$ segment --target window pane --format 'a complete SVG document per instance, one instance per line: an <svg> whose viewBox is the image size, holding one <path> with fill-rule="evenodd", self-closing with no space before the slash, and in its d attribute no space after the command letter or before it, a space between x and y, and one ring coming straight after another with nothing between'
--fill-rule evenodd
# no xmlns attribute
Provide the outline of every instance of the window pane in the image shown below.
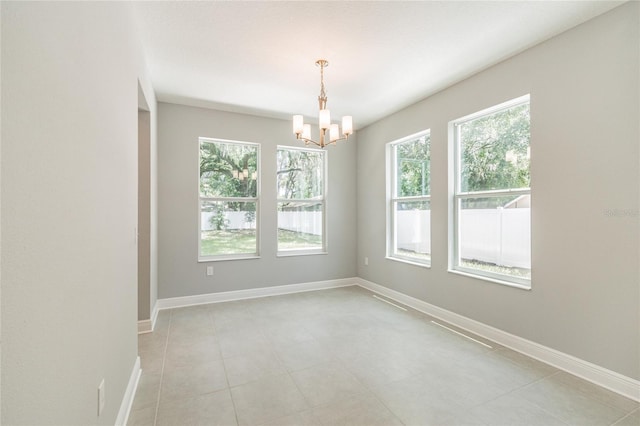
<svg viewBox="0 0 640 426"><path fill-rule="evenodd" d="M458 242L459 266L495 274L500 274L512 277L531 279L531 262L530 221L531 203L530 194L506 197L488 197L459 200L458 231Z"/></svg>
<svg viewBox="0 0 640 426"><path fill-rule="evenodd" d="M395 228L395 241L394 254L404 257L408 257L420 261L429 260L431 251L430 240L430 201L413 201L411 202L394 202Z"/></svg>
<svg viewBox="0 0 640 426"><path fill-rule="evenodd" d="M395 145L396 162L397 172L397 197L429 195L430 180L430 135L427 134L417 139Z"/></svg>
<svg viewBox="0 0 640 426"><path fill-rule="evenodd" d="M257 175L258 147L254 145L235 143L200 141L200 195L204 197L257 197Z"/></svg>
<svg viewBox="0 0 640 426"><path fill-rule="evenodd" d="M530 135L530 126L529 103L527 103L459 124L457 128L460 146L460 177L459 188L461 192L468 192L499 189L518 188L530 188L529 157Z"/></svg>
<svg viewBox="0 0 640 426"><path fill-rule="evenodd" d="M257 203L251 202L201 201L201 256L210 256L230 254L257 254L256 210Z"/></svg>
<svg viewBox="0 0 640 426"><path fill-rule="evenodd" d="M283 199L322 199L324 191L323 187L324 183L324 152L292 149L278 149L277 156L277 178L278 198Z"/></svg>
<svg viewBox="0 0 640 426"><path fill-rule="evenodd" d="M323 249L323 203L280 202L278 205L278 250L315 249Z"/></svg>

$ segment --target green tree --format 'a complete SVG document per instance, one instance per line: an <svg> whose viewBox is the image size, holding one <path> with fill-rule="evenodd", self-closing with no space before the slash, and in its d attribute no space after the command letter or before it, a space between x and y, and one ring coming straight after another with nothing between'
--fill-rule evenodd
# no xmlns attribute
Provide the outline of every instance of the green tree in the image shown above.
<svg viewBox="0 0 640 426"><path fill-rule="evenodd" d="M226 217L223 209L216 209L214 214L210 217L209 222L213 226L215 230L226 230L230 221Z"/></svg>
<svg viewBox="0 0 640 426"><path fill-rule="evenodd" d="M461 192L467 192L514 188L527 188L530 184L529 161L530 129L529 108L528 103L460 124L459 130L461 157Z"/></svg>
<svg viewBox="0 0 640 426"><path fill-rule="evenodd" d="M417 139L396 145L396 153L398 176L397 191L399 197L430 195L430 135L426 135Z"/></svg>
<svg viewBox="0 0 640 426"><path fill-rule="evenodd" d="M253 146L214 142L200 142L200 194L205 197L257 197L257 157L258 149ZM226 210L239 211L243 209L255 209L255 203L226 202ZM218 220L215 225L219 230L223 223Z"/></svg>
<svg viewBox="0 0 640 426"><path fill-rule="evenodd" d="M309 151L285 149L279 149L277 155L277 174L278 198L285 199L312 199L321 197L323 193L323 153L314 151Z"/></svg>

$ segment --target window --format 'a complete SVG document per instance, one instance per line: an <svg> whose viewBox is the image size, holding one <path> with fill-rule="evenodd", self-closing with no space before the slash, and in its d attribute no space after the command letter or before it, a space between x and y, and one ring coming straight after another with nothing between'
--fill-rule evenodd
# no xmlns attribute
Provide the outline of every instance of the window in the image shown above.
<svg viewBox="0 0 640 426"><path fill-rule="evenodd" d="M430 215L430 133L429 130L388 144L387 152L389 160L389 180L388 185L390 195L387 238L388 254L389 258L429 265L431 257Z"/></svg>
<svg viewBox="0 0 640 426"><path fill-rule="evenodd" d="M259 145L254 143L238 142L200 138L199 193L199 261L220 260L253 257L258 256L259 190Z"/></svg>
<svg viewBox="0 0 640 426"><path fill-rule="evenodd" d="M285 255L322 253L326 251L325 214L325 178L326 164L325 151L321 150L285 147L278 147L277 154L277 178L278 216L277 220L278 232L277 242L279 254Z"/></svg>
<svg viewBox="0 0 640 426"><path fill-rule="evenodd" d="M453 225L454 241L451 266L454 270L530 289L531 269L530 217L531 211L530 166L530 104L528 95L457 120L452 123L455 162L453 208Z"/></svg>

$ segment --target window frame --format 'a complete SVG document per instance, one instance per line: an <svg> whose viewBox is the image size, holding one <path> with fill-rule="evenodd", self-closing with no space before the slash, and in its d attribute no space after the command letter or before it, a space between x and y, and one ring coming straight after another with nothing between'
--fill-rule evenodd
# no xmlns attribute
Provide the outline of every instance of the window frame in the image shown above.
<svg viewBox="0 0 640 426"><path fill-rule="evenodd" d="M197 231L198 249L198 262L208 262L238 260L255 259L260 258L261 248L260 206L261 186L261 144L253 142L230 140L206 137L198 137L198 173L197 177L198 205L198 227ZM204 197L200 192L200 167L201 159L200 148L202 143L214 143L240 145L255 147L257 152L256 165L256 197ZM256 207L255 215L256 243L256 251L253 253L231 253L215 255L202 255L202 202L238 202L255 203Z"/></svg>
<svg viewBox="0 0 640 426"><path fill-rule="evenodd" d="M398 261L428 268L431 267L431 249L429 254L429 258L423 260L413 257L400 254L396 251L397 244L396 215L396 204L400 202L428 202L430 206L429 209L431 212L431 179L429 179L429 195L401 197L398 194L398 178L397 155L397 146L408 143L425 136L431 137L431 129L429 128L387 143L386 145L387 163L387 224L386 237L387 243L386 258L390 260ZM429 152L431 154L431 141L430 139ZM431 220L428 225L431 230ZM430 156L429 163L431 163L431 155ZM428 245L431 247L431 240Z"/></svg>
<svg viewBox="0 0 640 426"><path fill-rule="evenodd" d="M328 154L326 150L314 148L284 145L278 145L276 148L276 173L277 175L277 154L279 150L300 151L312 152L321 154L322 160L322 170L323 178L322 195L321 199L315 198L308 199L288 198L282 198L278 197L277 179L276 175L276 257L304 256L309 255L324 255L328 254L327 204L328 184ZM322 247L318 248L286 249L279 249L279 243L278 232L279 228L278 217L280 203L288 202L293 200L302 203L320 203L322 206Z"/></svg>
<svg viewBox="0 0 640 426"><path fill-rule="evenodd" d="M526 104L531 105L531 95L527 94L501 103L454 120L449 123L449 136L453 153L453 171L450 202L451 220L449 234L453 236L450 251L448 272L455 273L500 284L527 290L531 290L531 279L506 275L460 265L460 218L461 202L465 199L528 195L531 196L531 184L526 188L512 188L496 190L470 191L461 192L461 144L459 128L462 124L490 115ZM531 133L529 134L529 150L531 146Z"/></svg>

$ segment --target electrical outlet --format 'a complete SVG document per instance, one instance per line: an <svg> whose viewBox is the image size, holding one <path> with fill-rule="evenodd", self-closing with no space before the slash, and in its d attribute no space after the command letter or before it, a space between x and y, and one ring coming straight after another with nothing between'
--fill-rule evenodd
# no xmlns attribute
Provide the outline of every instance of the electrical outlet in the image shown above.
<svg viewBox="0 0 640 426"><path fill-rule="evenodd" d="M206 273L207 276L213 276L214 272L214 267L212 266L207 266Z"/></svg>
<svg viewBox="0 0 640 426"><path fill-rule="evenodd" d="M99 385L98 390L98 415L99 417L102 413L104 409L105 405L105 382L103 378Z"/></svg>
<svg viewBox="0 0 640 426"><path fill-rule="evenodd" d="M364 265L367 266L368 266L369 262L369 261L368 257L365 257L364 260Z"/></svg>

